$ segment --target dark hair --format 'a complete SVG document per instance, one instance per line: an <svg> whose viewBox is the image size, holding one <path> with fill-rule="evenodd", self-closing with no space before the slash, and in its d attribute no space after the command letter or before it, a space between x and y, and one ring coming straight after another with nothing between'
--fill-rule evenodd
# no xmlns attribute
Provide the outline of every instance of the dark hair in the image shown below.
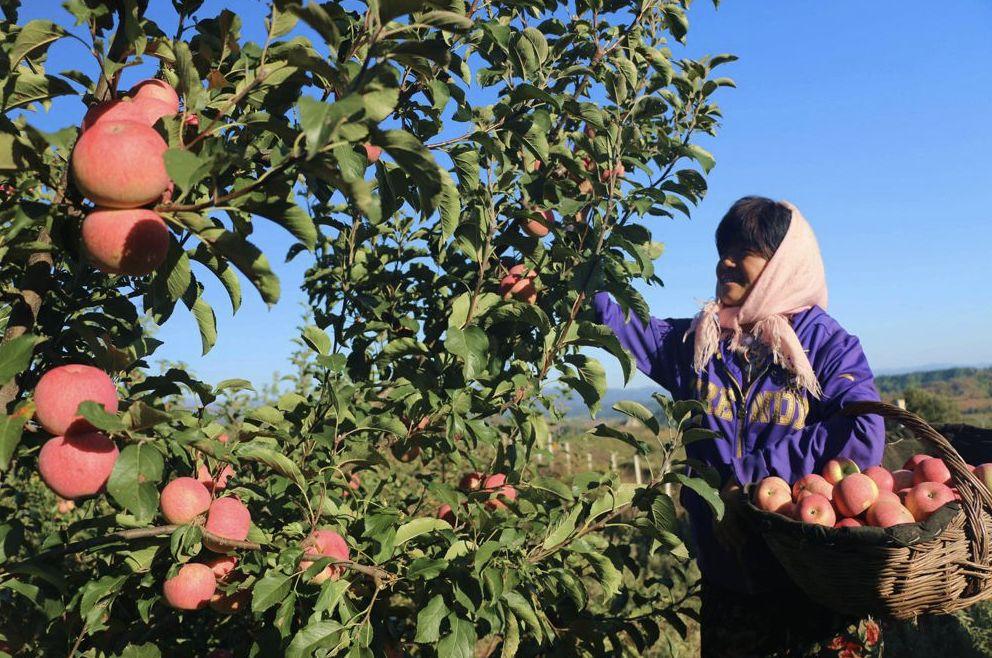
<svg viewBox="0 0 992 658"><path fill-rule="evenodd" d="M716 242L718 250L721 254L732 247L740 249L745 253L752 253L770 259L784 239L791 222L791 210L784 205L770 199L758 196L746 196L735 202L720 221L716 231Z"/></svg>

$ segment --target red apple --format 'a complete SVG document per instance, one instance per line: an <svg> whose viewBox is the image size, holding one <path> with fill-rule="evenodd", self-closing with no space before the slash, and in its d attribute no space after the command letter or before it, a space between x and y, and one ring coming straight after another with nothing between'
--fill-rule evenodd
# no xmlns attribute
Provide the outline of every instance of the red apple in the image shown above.
<svg viewBox="0 0 992 658"><path fill-rule="evenodd" d="M850 527L862 527L864 524L856 518L845 517L837 521L834 526L835 528Z"/></svg>
<svg viewBox="0 0 992 658"><path fill-rule="evenodd" d="M871 466L863 472L875 482L880 491L893 491L894 483L894 478L891 472L880 466Z"/></svg>
<svg viewBox="0 0 992 658"><path fill-rule="evenodd" d="M836 521L836 515L830 501L824 496L820 494L809 494L802 499L798 504L797 519L803 523L820 525L828 527L832 527Z"/></svg>
<svg viewBox="0 0 992 658"><path fill-rule="evenodd" d="M754 491L753 496L755 506L765 511L780 513L786 505L792 502L790 487L786 481L779 477L775 476L769 476L760 481Z"/></svg>
<svg viewBox="0 0 992 658"><path fill-rule="evenodd" d="M41 478L50 489L64 499L73 499L94 495L100 492L106 484L118 458L119 451L113 440L100 432L92 431L83 431L64 436L56 436L45 442L38 455L38 468Z"/></svg>
<svg viewBox="0 0 992 658"><path fill-rule="evenodd" d="M163 593L168 604L174 608L182 610L197 610L207 606L215 592L216 586L216 579L213 572L209 566L197 563L187 563L181 567L175 576L166 580L163 586Z"/></svg>
<svg viewBox="0 0 992 658"><path fill-rule="evenodd" d="M442 504L437 511L437 518L444 520L454 527L456 520L454 512L450 505L446 504Z"/></svg>
<svg viewBox="0 0 992 658"><path fill-rule="evenodd" d="M206 565L211 568L217 581L221 582L225 581L235 568L237 564L237 559L234 555L226 556L219 556L207 561Z"/></svg>
<svg viewBox="0 0 992 658"><path fill-rule="evenodd" d="M924 460L932 457L926 454L915 454L908 459L903 466L903 470L915 470L917 465Z"/></svg>
<svg viewBox="0 0 992 658"><path fill-rule="evenodd" d="M896 492L909 488L914 485L913 484L914 471L906 469L901 469L892 472L893 482L892 490Z"/></svg>
<svg viewBox="0 0 992 658"><path fill-rule="evenodd" d="M200 465L197 472L197 480L211 492L223 490L227 487L228 478L234 475L233 467L229 464L225 464L214 478L211 472L206 465Z"/></svg>
<svg viewBox="0 0 992 658"><path fill-rule="evenodd" d="M857 516L872 506L878 498L878 487L872 479L863 473L855 473L843 478L835 487L833 501L841 515L848 517Z"/></svg>
<svg viewBox="0 0 992 658"><path fill-rule="evenodd" d="M241 541L247 538L251 523L250 513L246 506L238 499L230 495L213 501L209 508L206 522L204 528L209 532L222 538ZM225 546L204 537L203 544L210 550L221 553L230 552Z"/></svg>
<svg viewBox="0 0 992 658"><path fill-rule="evenodd" d="M856 463L851 460L846 458L834 459L828 461L823 468L822 475L826 481L834 486L847 476L861 472Z"/></svg>
<svg viewBox="0 0 992 658"><path fill-rule="evenodd" d="M476 471L465 473L459 483L459 488L465 491L476 491L481 488L484 478L483 474Z"/></svg>
<svg viewBox="0 0 992 658"><path fill-rule="evenodd" d="M913 514L905 507L901 503L889 500L884 500L877 503L868 510L866 517L869 525L877 527L887 528L895 525L916 522Z"/></svg>
<svg viewBox="0 0 992 658"><path fill-rule="evenodd" d="M77 414L78 406L85 401L92 401L101 405L110 413L116 413L118 409L118 396L116 386L109 376L102 370L91 366L79 364L71 364L54 368L46 372L40 379L34 390L34 397L36 408L35 414L39 423L45 430L54 435L63 435L69 432L93 427L83 416Z"/></svg>
<svg viewBox="0 0 992 658"><path fill-rule="evenodd" d="M945 484L949 484L951 480L951 473L942 459L933 457L923 460L918 463L914 471L914 484L918 484L922 482L935 482Z"/></svg>
<svg viewBox="0 0 992 658"><path fill-rule="evenodd" d="M365 142L363 145L368 160L370 164L376 163L380 158L382 151L381 147Z"/></svg>
<svg viewBox="0 0 992 658"><path fill-rule="evenodd" d="M517 491L512 485L506 484L506 474L498 473L487 477L483 484L483 490L492 491L490 498L486 503L486 507L493 510L498 510L505 509L506 505L501 499L505 498L506 500L513 501L517 499Z"/></svg>
<svg viewBox="0 0 992 658"><path fill-rule="evenodd" d="M160 503L163 516L170 524L186 524L202 514L206 513L211 504L211 494L202 483L191 477L181 477L173 480L166 485L161 492Z"/></svg>
<svg viewBox="0 0 992 658"><path fill-rule="evenodd" d="M350 559L350 549L345 538L335 531L322 529L313 533L307 541L304 554L309 556L330 557L339 561L346 561ZM333 564L329 564L320 572L313 577L310 582L320 584L327 580L336 580L344 573L345 567ZM313 564L314 560L303 559L300 563L300 568L306 570Z"/></svg>
<svg viewBox="0 0 992 658"><path fill-rule="evenodd" d="M946 484L935 482L922 482L910 489L905 498L905 506L917 521L923 521L929 518L935 511L954 499L953 491Z"/></svg>
<svg viewBox="0 0 992 658"><path fill-rule="evenodd" d="M992 463L986 463L975 467L974 474L988 489L992 490Z"/></svg>
<svg viewBox="0 0 992 658"><path fill-rule="evenodd" d="M796 501L800 500L803 495L809 493L818 493L832 500L834 486L828 482L821 476L817 474L809 474L801 478L794 483L792 489L793 496Z"/></svg>
<svg viewBox="0 0 992 658"><path fill-rule="evenodd" d="M902 506L902 501L901 497L897 494L891 491L885 490L880 490L878 493L878 497L874 505L876 505L882 502L893 502L898 503Z"/></svg>

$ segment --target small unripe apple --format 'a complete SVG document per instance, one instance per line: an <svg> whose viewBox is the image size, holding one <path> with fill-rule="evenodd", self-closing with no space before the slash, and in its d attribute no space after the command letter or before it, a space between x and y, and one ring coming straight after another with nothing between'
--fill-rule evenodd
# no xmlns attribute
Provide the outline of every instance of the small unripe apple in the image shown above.
<svg viewBox="0 0 992 658"><path fill-rule="evenodd" d="M114 442L104 434L94 431L83 431L64 436L56 436L46 442L42 447L38 456L38 467L41 478L49 488L64 499L73 499L97 494L103 489L115 465L119 452Z"/></svg>
<svg viewBox="0 0 992 658"><path fill-rule="evenodd" d="M170 524L187 524L197 517L207 512L211 504L211 494L202 483L191 477L180 477L171 481L163 488L160 499L160 504L163 516Z"/></svg>
<svg viewBox="0 0 992 658"><path fill-rule="evenodd" d="M96 205L111 208L134 208L154 202L160 198L170 182L163 156L168 147L158 132L148 126L129 121L99 121L81 135L74 148L71 159L71 168L73 177L80 192Z"/></svg>
<svg viewBox="0 0 992 658"><path fill-rule="evenodd" d="M483 484L483 490L492 491L490 499L486 501L485 506L492 510L498 510L505 509L506 505L501 499L505 498L506 500L513 501L517 499L517 491L512 485L506 484L506 474L498 473L487 477Z"/></svg>
<svg viewBox="0 0 992 658"><path fill-rule="evenodd" d="M168 604L174 608L182 610L197 610L206 607L216 590L216 580L212 570L207 565L196 563L187 563L181 567L176 575L166 580L163 586L163 593Z"/></svg>
<svg viewBox="0 0 992 658"><path fill-rule="evenodd" d="M175 89L165 81L160 79L153 78L143 80L132 86L128 93L134 98L143 100L146 99L164 103L168 106L173 114L179 113L179 97Z"/></svg>
<svg viewBox="0 0 992 658"><path fill-rule="evenodd" d="M322 529L314 532L307 540L304 554L309 556L328 557L341 561L346 561L350 559L350 549L345 539L338 533L332 530ZM327 580L337 580L343 573L345 568L330 563L310 580L315 584L320 584ZM300 563L300 569L307 570L315 561L303 559Z"/></svg>
<svg viewBox="0 0 992 658"><path fill-rule="evenodd" d="M101 405L110 413L116 413L118 409L118 398L116 386L106 373L95 367L77 364L54 367L42 376L34 390L35 412L38 421L46 431L54 435L60 435L92 428L91 424L82 416L77 414L78 406L85 401L92 401Z"/></svg>
<svg viewBox="0 0 992 658"><path fill-rule="evenodd" d="M87 216L82 225L82 240L90 261L104 273L140 276L150 274L163 264L168 254L170 242L168 226L158 214L148 209L97 209Z"/></svg>
<svg viewBox="0 0 992 658"><path fill-rule="evenodd" d="M204 529L222 538L240 541L246 540L250 528L251 522L250 512L244 504L235 497L227 496L213 501L209 508ZM230 552L227 548L204 536L203 544L212 551L223 553Z"/></svg>

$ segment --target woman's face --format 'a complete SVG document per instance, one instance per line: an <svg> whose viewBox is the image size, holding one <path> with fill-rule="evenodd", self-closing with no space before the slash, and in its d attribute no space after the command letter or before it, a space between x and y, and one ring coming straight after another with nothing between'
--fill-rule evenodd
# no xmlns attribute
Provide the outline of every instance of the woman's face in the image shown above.
<svg viewBox="0 0 992 658"><path fill-rule="evenodd" d="M753 285L758 279L768 262L765 257L749 252L745 253L734 249L730 249L720 255L716 269L717 281L717 297L724 306L739 306L743 304Z"/></svg>

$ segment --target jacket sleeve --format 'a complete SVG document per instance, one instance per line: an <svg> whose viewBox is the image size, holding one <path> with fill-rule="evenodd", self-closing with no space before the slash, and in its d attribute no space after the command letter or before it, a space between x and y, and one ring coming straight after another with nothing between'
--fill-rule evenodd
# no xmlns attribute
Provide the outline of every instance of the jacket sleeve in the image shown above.
<svg viewBox="0 0 992 658"><path fill-rule="evenodd" d="M598 292L593 299L593 309L598 322L607 326L614 332L622 346L633 355L639 370L666 389L672 392L678 385L676 354L677 345L685 331L685 322L679 321L663 320L652 317L646 326L635 314L626 322L622 307L610 298L609 292Z"/></svg>
<svg viewBox="0 0 992 658"><path fill-rule="evenodd" d="M790 464L770 465L777 469L788 465L790 473L806 473L819 472L828 460L841 457L851 458L863 469L881 462L885 443L884 424L879 415L846 416L840 412L849 401L879 401L873 375L858 339L838 328L826 340L824 346L815 357L813 365L823 392L820 400L811 400L811 415L818 420L809 424L798 433L789 436L788 457ZM786 452L779 450L780 456Z"/></svg>

